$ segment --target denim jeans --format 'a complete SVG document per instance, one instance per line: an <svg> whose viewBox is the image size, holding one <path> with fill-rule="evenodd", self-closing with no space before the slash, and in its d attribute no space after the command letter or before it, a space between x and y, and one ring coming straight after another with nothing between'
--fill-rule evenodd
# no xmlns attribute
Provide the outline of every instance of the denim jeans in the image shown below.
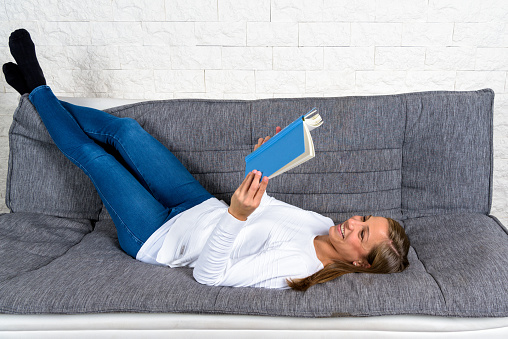
<svg viewBox="0 0 508 339"><path fill-rule="evenodd" d="M125 252L134 257L147 239L163 224L176 215L212 197L210 193L196 180L170 151L147 132L133 119L116 117L99 110L75 105L58 100L48 86L39 86L30 93L29 98L37 110L51 137L59 149L90 178L115 224L120 245ZM120 159L105 149L112 146Z"/></svg>

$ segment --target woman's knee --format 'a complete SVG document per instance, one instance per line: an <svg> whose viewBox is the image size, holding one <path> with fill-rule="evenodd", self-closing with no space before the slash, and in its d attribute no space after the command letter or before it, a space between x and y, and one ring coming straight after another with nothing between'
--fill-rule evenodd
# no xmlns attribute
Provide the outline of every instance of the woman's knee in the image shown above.
<svg viewBox="0 0 508 339"><path fill-rule="evenodd" d="M123 118L120 118L116 120L115 121L111 126L114 130L114 134L119 137L128 137L132 134L138 133L142 130L143 130L139 123L134 119L127 117Z"/></svg>
<svg viewBox="0 0 508 339"><path fill-rule="evenodd" d="M71 161L78 165L86 167L90 162L94 160L107 154L104 149L92 141L88 143L84 143L80 145L66 148L61 150Z"/></svg>

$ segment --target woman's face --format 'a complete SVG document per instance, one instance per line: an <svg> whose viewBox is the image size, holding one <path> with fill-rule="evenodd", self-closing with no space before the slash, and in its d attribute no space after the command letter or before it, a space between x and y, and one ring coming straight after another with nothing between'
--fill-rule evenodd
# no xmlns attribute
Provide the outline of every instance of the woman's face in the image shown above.
<svg viewBox="0 0 508 339"><path fill-rule="evenodd" d="M337 253L337 259L368 268L370 265L366 259L369 252L376 246L382 242L389 241L388 231L389 227L388 220L382 217L364 216L354 216L343 223L329 228L329 238L332 245Z"/></svg>

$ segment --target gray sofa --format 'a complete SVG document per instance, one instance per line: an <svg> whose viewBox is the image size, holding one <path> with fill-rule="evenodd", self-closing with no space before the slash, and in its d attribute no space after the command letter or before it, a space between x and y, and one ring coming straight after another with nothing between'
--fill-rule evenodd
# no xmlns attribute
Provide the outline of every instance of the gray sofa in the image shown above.
<svg viewBox="0 0 508 339"><path fill-rule="evenodd" d="M276 125L284 126L312 107L317 107L325 122L313 135L317 156L303 165L270 181L268 194L294 205L320 213L338 222L357 214L380 215L400 220L411 240L410 267L403 272L389 275L349 274L333 281L313 287L305 293L295 291L203 286L193 280L191 268L172 269L144 264L129 257L119 247L114 226L88 178L59 153L26 95L21 97L10 131L10 150L6 203L12 212L0 216L0 312L6 315L126 313L255 315L314 318L395 315L427 315L453 317L508 317L508 234L498 220L489 214L492 194L492 125L494 92L486 89L466 92L427 92L377 96L322 98L271 99L247 101L231 100L176 100L143 102L107 109L114 115L132 117L169 148L211 193L227 202L243 177L245 156L249 153L258 137L273 134Z"/></svg>

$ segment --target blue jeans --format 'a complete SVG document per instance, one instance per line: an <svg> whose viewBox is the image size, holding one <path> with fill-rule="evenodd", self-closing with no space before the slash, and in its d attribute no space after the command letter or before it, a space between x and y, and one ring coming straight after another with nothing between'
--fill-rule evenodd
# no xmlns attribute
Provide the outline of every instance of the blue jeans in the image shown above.
<svg viewBox="0 0 508 339"><path fill-rule="evenodd" d="M133 119L116 117L99 110L75 105L58 100L48 86L39 86L30 93L29 98L35 107L57 147L90 178L115 224L120 245L125 252L134 257L147 239L163 224L176 215L212 197L210 193L196 180L170 151L147 132ZM100 144L113 146L123 160L123 164L103 148Z"/></svg>

